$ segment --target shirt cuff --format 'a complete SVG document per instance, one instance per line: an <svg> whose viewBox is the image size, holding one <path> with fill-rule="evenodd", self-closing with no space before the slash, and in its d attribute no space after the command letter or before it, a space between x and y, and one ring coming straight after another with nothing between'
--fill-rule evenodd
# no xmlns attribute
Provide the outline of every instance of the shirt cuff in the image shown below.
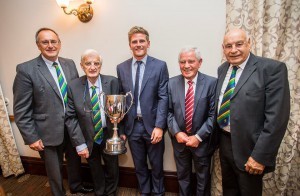
<svg viewBox="0 0 300 196"><path fill-rule="evenodd" d="M76 151L79 152L87 148L87 145L84 143L78 146L76 146Z"/></svg>
<svg viewBox="0 0 300 196"><path fill-rule="evenodd" d="M203 140L199 137L201 136L198 136L196 133L195 136L201 143L202 141Z"/></svg>

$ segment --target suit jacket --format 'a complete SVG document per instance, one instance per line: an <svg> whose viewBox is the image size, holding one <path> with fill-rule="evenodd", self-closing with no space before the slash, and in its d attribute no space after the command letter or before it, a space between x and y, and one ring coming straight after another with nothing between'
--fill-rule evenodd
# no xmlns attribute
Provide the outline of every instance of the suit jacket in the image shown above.
<svg viewBox="0 0 300 196"><path fill-rule="evenodd" d="M215 106L215 90L217 82L216 78L198 72L197 84L196 85L194 97L194 109L192 123L192 135L196 134L203 140L198 148L193 149L198 156L207 156L212 154L215 148L215 145L212 139L213 137L213 129ZM178 143L174 135L180 132L185 132L186 128L185 121L185 81L183 75L179 75L170 79L168 87L169 101L168 125L169 131L172 141L173 147L179 151L183 151L186 146L182 143Z"/></svg>
<svg viewBox="0 0 300 196"><path fill-rule="evenodd" d="M93 122L92 106L91 102L90 95L87 83L87 76L83 76L73 81L69 84L68 93L68 105L66 109L66 121L65 123L69 133L73 146L75 147L85 143L87 144L90 153L91 155L93 147L95 134ZM101 73L100 78L101 78L102 90L105 94L109 95L118 94L119 92L118 81L116 77L103 75ZM102 133L104 134L103 143L107 138L111 138L113 134L112 130L113 126L108 117L106 115L106 121L107 129Z"/></svg>
<svg viewBox="0 0 300 196"><path fill-rule="evenodd" d="M144 125L148 133L151 135L154 128L157 127L164 129L166 128L166 123L168 107L168 97L167 88L169 77L166 62L156 59L148 55L146 64L142 83L140 91L140 97L139 97L142 116L143 118ZM132 58L122 63L117 66L117 73L119 81L120 91L121 93L134 92L132 77ZM132 131L134 122L134 110L130 109L127 114L122 121L123 124L124 122L125 134L130 135ZM128 107L130 104L130 100L126 99ZM135 107L134 105L131 107Z"/></svg>
<svg viewBox="0 0 300 196"><path fill-rule="evenodd" d="M27 62L17 65L17 73L13 84L14 104L13 108L14 110L15 121L23 137L25 144L29 145L41 139L45 146L56 146L62 144L64 137L64 119L65 115L64 110L64 105L60 94L60 90L56 84L54 79L41 56L41 55L36 58ZM65 76L67 83L76 78L78 78L78 73L75 64L73 60L59 57L58 59L60 63Z"/></svg>
<svg viewBox="0 0 300 196"><path fill-rule="evenodd" d="M275 161L280 144L285 133L289 117L290 109L290 98L286 64L281 62L256 56L250 53L250 57L234 90L230 104L230 125L232 145L233 155L237 167L241 170L245 170L245 164L250 156L251 156L258 162L266 166L265 172L269 172L275 170ZM218 82L216 94L218 100L222 85L230 63L226 62L218 68ZM216 104L222 101L217 100ZM216 125L219 130L218 124Z"/></svg>

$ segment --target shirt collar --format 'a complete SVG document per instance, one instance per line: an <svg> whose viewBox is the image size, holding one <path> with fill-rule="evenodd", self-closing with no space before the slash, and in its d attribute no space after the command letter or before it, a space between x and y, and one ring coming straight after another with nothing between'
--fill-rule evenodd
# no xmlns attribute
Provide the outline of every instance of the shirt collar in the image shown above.
<svg viewBox="0 0 300 196"><path fill-rule="evenodd" d="M245 67L249 59L250 55L250 52L247 58L242 64L238 65L239 69L243 70ZM233 66L231 63L230 65L231 69Z"/></svg>
<svg viewBox="0 0 300 196"><path fill-rule="evenodd" d="M146 56L142 59L141 60L137 60L137 59L133 57L132 64L133 62L133 66L136 62L137 61L142 61L145 66L146 64L146 63L148 55L144 55Z"/></svg>
<svg viewBox="0 0 300 196"><path fill-rule="evenodd" d="M197 80L199 73L197 72L196 76L192 79L194 80L192 80L195 85L196 85L197 81ZM189 79L188 81L185 77L185 84L189 84L188 83Z"/></svg>
<svg viewBox="0 0 300 196"><path fill-rule="evenodd" d="M52 66L54 62L51 61L47 59L42 55L41 54L42 58L48 67L51 67ZM54 61L58 63L59 66L59 63L58 58Z"/></svg>
<svg viewBox="0 0 300 196"><path fill-rule="evenodd" d="M94 85L87 79L88 83L89 90L92 86L98 87L96 88L100 88L100 79L101 81L100 75L99 75Z"/></svg>

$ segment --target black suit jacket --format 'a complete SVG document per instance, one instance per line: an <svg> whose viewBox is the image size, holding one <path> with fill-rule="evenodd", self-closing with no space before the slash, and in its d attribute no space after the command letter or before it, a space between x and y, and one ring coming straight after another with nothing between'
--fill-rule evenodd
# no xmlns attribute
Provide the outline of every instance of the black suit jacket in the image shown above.
<svg viewBox="0 0 300 196"><path fill-rule="evenodd" d="M142 83L140 93L140 105L143 118L144 125L148 133L151 135L154 128L157 127L164 129L166 128L166 122L168 110L168 95L167 88L169 77L166 62L156 59L148 55L146 64ZM120 91L121 93L134 92L132 77L132 58L131 58L117 66L117 72L119 81ZM122 121L124 124L125 134L130 135L133 129L134 121L134 110L130 109L125 117ZM130 101L131 100L127 99L127 106L130 106ZM135 107L134 105L131 107Z"/></svg>
<svg viewBox="0 0 300 196"><path fill-rule="evenodd" d="M93 123L92 106L88 87L87 82L87 76L83 76L69 83L68 94L68 105L66 109L66 121L65 123L69 133L73 146L75 147L85 143L87 144L90 154L92 153L93 146L95 133ZM100 78L101 78L102 90L105 94L110 95L118 94L119 92L118 81L116 77L103 75L101 73ZM113 126L108 117L106 115L106 121L107 129L102 133L104 134L103 143L107 138L111 138L113 134L112 130Z"/></svg>
<svg viewBox="0 0 300 196"><path fill-rule="evenodd" d="M194 99L194 109L192 123L192 133L193 135L197 134L202 140L202 141L198 148L194 149L196 155L200 157L207 156L212 154L215 148L213 129L215 106L215 90L217 82L216 78L198 72L197 84L196 85ZM169 101L168 124L169 132L171 136L173 147L179 151L183 151L186 146L182 143L178 143L174 135L180 132L185 132L185 82L184 78L181 74L170 79L168 87Z"/></svg>
<svg viewBox="0 0 300 196"><path fill-rule="evenodd" d="M21 133L26 145L31 144L41 139L45 146L58 146L63 142L64 136L64 119L65 115L64 110L64 105L61 97L59 88L56 84L54 79L41 56L41 55L36 58L24 63L17 65L17 73L13 84L14 104L13 108L14 110L15 121ZM75 64L73 60L59 57L58 59L61 65L68 84L72 80L79 77Z"/></svg>
<svg viewBox="0 0 300 196"><path fill-rule="evenodd" d="M230 125L232 144L233 156L237 167L241 170L245 170L245 164L250 156L251 156L258 162L266 166L265 172L269 172L274 170L277 153L281 142L286 130L290 111L290 98L286 64L275 60L255 56L251 52L249 59L235 88L230 103ZM218 100L223 82L230 63L226 62L218 68L218 82L216 94L217 100L216 105L222 100ZM215 126L219 129L217 122Z"/></svg>

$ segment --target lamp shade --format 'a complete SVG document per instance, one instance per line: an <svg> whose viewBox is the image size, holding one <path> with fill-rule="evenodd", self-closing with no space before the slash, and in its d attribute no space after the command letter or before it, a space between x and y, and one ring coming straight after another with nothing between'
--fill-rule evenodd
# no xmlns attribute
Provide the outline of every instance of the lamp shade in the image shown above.
<svg viewBox="0 0 300 196"><path fill-rule="evenodd" d="M69 0L56 0L57 3L61 8L65 8L69 6Z"/></svg>

